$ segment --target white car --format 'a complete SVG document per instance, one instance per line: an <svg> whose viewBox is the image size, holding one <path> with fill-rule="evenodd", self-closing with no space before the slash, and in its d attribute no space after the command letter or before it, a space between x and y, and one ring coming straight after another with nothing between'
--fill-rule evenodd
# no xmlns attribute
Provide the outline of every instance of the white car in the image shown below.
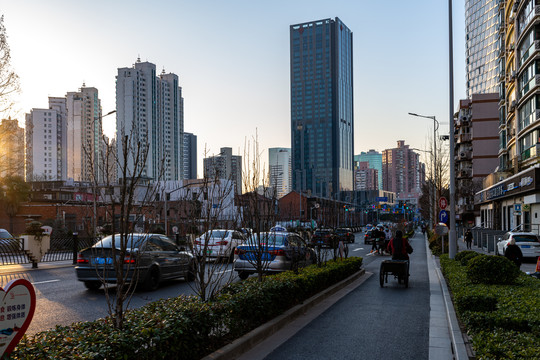
<svg viewBox="0 0 540 360"><path fill-rule="evenodd" d="M513 238L520 249L522 251L523 257L536 257L540 256L540 242L538 237L535 233L529 232L508 232L496 243L496 255L504 255L505 253L508 242Z"/></svg>
<svg viewBox="0 0 540 360"><path fill-rule="evenodd" d="M230 261L234 260L234 251L238 245L244 242L246 238L242 232L234 230L222 230L216 229L214 230L210 230L195 239L194 244L194 255L200 258L206 253L206 258L220 260L222 259Z"/></svg>

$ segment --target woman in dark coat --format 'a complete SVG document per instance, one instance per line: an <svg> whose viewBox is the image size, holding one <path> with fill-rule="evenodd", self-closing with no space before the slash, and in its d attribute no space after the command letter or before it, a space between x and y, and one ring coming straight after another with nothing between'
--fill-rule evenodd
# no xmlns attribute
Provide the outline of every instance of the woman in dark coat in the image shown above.
<svg viewBox="0 0 540 360"><path fill-rule="evenodd" d="M523 256L521 249L515 243L515 239L511 239L508 243L505 252L505 257L515 263L518 268L520 268L521 264L522 264Z"/></svg>
<svg viewBox="0 0 540 360"><path fill-rule="evenodd" d="M392 259L397 260L408 260L410 255L408 254L412 252L412 248L408 242L407 238L403 238L402 231L399 230L395 232L395 237L391 239L386 250L392 255Z"/></svg>

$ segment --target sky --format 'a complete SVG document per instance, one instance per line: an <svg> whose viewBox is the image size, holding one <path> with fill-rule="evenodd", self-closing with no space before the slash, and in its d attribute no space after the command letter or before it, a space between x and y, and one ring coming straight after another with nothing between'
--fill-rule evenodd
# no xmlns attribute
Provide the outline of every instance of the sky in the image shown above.
<svg viewBox="0 0 540 360"><path fill-rule="evenodd" d="M157 1L96 0L86 2L67 0L0 0L12 58L12 66L20 78L21 92L14 98L15 106L10 113L1 116L15 118L24 126L24 114L35 108L47 108L49 96L62 96L84 85L98 89L104 115L115 108L115 78L118 68L131 67L138 58L156 64L158 72L164 70L178 75L184 98L184 130L198 136L198 173L202 175L202 156L217 154L221 147L233 147L233 154L244 155L254 138L258 138L262 164L268 164L267 148L290 147L290 106L289 25L308 21L339 17L353 33L354 109L354 153L395 148L399 139L414 148L430 149L433 131L433 120L409 116L409 112L436 117L441 124L440 134L449 134L449 67L448 2L429 0L401 1L395 0L379 1L351 0L347 1L293 0L259 1L255 0ZM453 0L454 110L466 95L465 81L464 0ZM104 117L104 132L112 138L115 128L115 116Z"/></svg>

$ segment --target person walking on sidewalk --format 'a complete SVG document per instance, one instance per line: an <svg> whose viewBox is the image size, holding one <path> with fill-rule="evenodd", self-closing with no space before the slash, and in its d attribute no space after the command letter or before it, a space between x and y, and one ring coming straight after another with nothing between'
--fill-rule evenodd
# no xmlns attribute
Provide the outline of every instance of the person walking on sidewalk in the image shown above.
<svg viewBox="0 0 540 360"><path fill-rule="evenodd" d="M470 229L467 229L466 233L465 234L465 240L467 249L471 249L471 247L473 239L472 233Z"/></svg>
<svg viewBox="0 0 540 360"><path fill-rule="evenodd" d="M515 239L512 238L508 243L504 254L506 258L507 258L513 262L518 268L519 269L522 263L523 257L523 255L521 249L515 243Z"/></svg>

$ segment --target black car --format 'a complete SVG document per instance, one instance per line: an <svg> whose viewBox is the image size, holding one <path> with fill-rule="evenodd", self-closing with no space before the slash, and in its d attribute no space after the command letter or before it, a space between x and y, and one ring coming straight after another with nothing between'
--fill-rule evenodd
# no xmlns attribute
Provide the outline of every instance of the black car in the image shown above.
<svg viewBox="0 0 540 360"><path fill-rule="evenodd" d="M131 283L135 282L146 290L156 290L162 280L183 277L190 282L194 277L194 259L192 254L181 249L170 239L164 235L158 234L136 234L129 234L125 240L126 255L123 260L126 282ZM95 290L99 288L103 282L112 283L117 283L117 277L113 261L113 246L116 250L116 257L120 248L121 239L120 234L104 238L91 247L81 251L78 255L77 264L75 268L78 280L83 282L88 289Z"/></svg>
<svg viewBox="0 0 540 360"><path fill-rule="evenodd" d="M333 230L331 229L319 229L314 232L314 233L311 240L312 245L316 245L324 247L333 247L334 242L335 238L336 238Z"/></svg>
<svg viewBox="0 0 540 360"><path fill-rule="evenodd" d="M353 232L351 228L338 228L335 230L335 234L338 239L338 241L343 241L347 243L354 243L355 241L355 237Z"/></svg>

